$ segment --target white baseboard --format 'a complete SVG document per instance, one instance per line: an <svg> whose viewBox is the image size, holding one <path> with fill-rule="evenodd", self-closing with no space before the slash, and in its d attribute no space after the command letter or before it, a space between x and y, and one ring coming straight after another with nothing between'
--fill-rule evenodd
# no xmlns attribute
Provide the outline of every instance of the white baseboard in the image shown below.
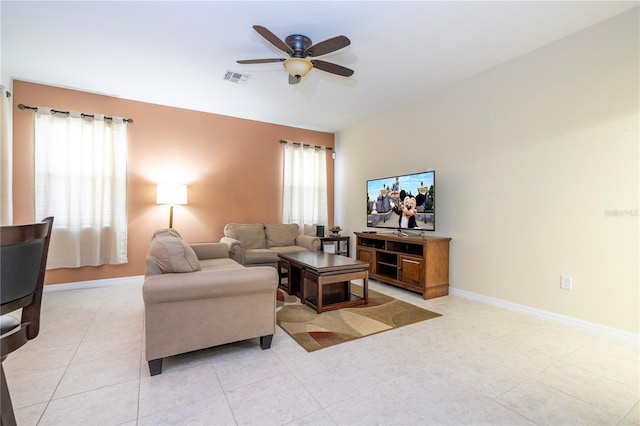
<svg viewBox="0 0 640 426"><path fill-rule="evenodd" d="M614 338L636 345L640 345L640 335L622 330L590 322L559 314L534 308L527 306L479 294L451 287L449 287L449 294L476 301L508 310L548 320L570 326L578 329L596 334Z"/></svg>
<svg viewBox="0 0 640 426"><path fill-rule="evenodd" d="M116 278L93 280L60 284L44 285L44 292L51 292L69 290L111 286L120 285L142 284L144 279L143 275L138 276L132 276Z"/></svg>

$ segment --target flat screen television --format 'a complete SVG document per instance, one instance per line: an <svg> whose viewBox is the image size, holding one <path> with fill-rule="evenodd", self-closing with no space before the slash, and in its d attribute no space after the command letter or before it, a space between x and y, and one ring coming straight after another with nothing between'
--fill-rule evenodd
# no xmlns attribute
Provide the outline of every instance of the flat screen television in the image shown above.
<svg viewBox="0 0 640 426"><path fill-rule="evenodd" d="M414 229L424 231L435 231L435 171L424 172L367 180L366 184L367 196L367 227L398 229Z"/></svg>

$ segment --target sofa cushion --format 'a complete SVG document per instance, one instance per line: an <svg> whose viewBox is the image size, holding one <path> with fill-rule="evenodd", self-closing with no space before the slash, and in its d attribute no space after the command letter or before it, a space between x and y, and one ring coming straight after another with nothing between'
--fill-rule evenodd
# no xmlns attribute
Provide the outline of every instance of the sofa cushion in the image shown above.
<svg viewBox="0 0 640 426"><path fill-rule="evenodd" d="M242 243L245 249L262 249L266 248L264 224L260 223L255 224L227 224L224 229L225 236L238 240Z"/></svg>
<svg viewBox="0 0 640 426"><path fill-rule="evenodd" d="M178 273L199 271L201 267L194 250L180 238L173 236L156 236L151 243L149 254L154 257L156 262L162 273Z"/></svg>
<svg viewBox="0 0 640 426"><path fill-rule="evenodd" d="M289 246L275 247L271 250L277 254L278 253L293 253L309 251L305 248L297 245L292 245L294 246Z"/></svg>
<svg viewBox="0 0 640 426"><path fill-rule="evenodd" d="M296 236L300 233L298 224L265 224L266 245L268 248L296 245Z"/></svg>

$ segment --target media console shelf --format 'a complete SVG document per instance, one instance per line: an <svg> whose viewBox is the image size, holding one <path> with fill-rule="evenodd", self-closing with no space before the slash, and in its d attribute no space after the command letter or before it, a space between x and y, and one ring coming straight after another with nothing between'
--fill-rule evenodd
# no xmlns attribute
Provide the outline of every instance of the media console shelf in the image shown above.
<svg viewBox="0 0 640 426"><path fill-rule="evenodd" d="M374 233L356 233L356 259L369 262L369 270L370 278L422 294L424 299L429 299L448 295L449 277L449 243L452 238L437 237L401 236L396 234Z"/></svg>

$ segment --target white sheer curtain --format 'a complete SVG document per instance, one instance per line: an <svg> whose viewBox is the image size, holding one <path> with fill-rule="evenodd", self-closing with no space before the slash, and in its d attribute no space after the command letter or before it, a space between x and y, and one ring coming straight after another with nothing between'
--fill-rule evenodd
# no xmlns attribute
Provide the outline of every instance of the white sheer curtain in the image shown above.
<svg viewBox="0 0 640 426"><path fill-rule="evenodd" d="M297 223L303 230L304 224L324 224L328 223L327 202L326 148L287 142L284 147L283 206L283 223Z"/></svg>
<svg viewBox="0 0 640 426"><path fill-rule="evenodd" d="M13 224L12 184L12 152L11 109L11 103L9 95L4 86L0 86L0 142L1 146L0 153L0 225L9 225Z"/></svg>
<svg viewBox="0 0 640 426"><path fill-rule="evenodd" d="M52 113L50 108L38 106L34 121L35 149L35 218L55 216L48 260L48 268L95 266L103 264L119 264L127 262L127 126L122 118L114 117L110 120L96 113L94 118L83 118L80 113L72 112L68 114Z"/></svg>

